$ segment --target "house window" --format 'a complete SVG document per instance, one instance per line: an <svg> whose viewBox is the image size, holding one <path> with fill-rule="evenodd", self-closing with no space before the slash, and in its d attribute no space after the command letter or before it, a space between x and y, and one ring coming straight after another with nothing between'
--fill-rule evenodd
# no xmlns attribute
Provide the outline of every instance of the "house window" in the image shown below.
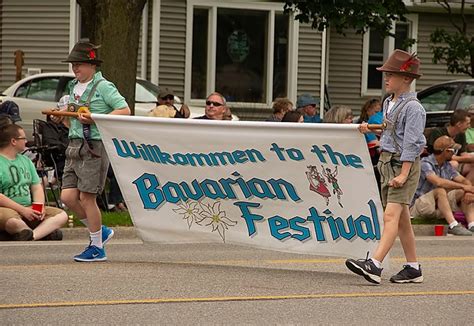
<svg viewBox="0 0 474 326"><path fill-rule="evenodd" d="M218 9L217 20L216 61L215 90L224 95L229 102L264 102L266 98L266 50L267 38L266 28L268 24L268 16L266 12L254 10L224 9Z"/></svg>
<svg viewBox="0 0 474 326"><path fill-rule="evenodd" d="M402 22L395 24L393 31L395 35L395 38L389 37L388 39L384 39L378 32L369 30L364 37L363 70L363 76L361 94L363 96L376 95L380 95L382 87L382 73L376 70L376 68L382 66L385 58L395 49L401 49L409 52L416 50L414 46L410 48L406 41L407 39L416 38L416 32L414 26L417 22L414 16L407 17L409 22ZM388 40L388 47L384 46ZM387 53L383 52L386 48Z"/></svg>
<svg viewBox="0 0 474 326"><path fill-rule="evenodd" d="M189 73L186 79L189 86L186 96L192 101L203 100L208 94L214 90L223 94L229 102L237 102L250 105L258 103L269 105L277 97L288 97L289 61L290 40L289 36L291 16L283 15L282 8L273 4L263 4L255 5L253 9L251 4L244 9L237 5L218 2L205 8L196 1L190 1L189 5L192 11L192 30L188 30L188 35L192 42L192 54L187 56Z"/></svg>
<svg viewBox="0 0 474 326"><path fill-rule="evenodd" d="M273 69L273 100L278 97L288 97L288 64L289 38L288 40L289 32L289 25L288 16L284 15L281 13L276 13L275 18L274 50Z"/></svg>
<svg viewBox="0 0 474 326"><path fill-rule="evenodd" d="M208 36L208 28L200 28L208 26L209 17L209 13L207 9L198 9L194 9L193 26L193 30L198 32L193 33L192 46L192 77L191 84L192 82L191 92L192 90L191 98L205 98L207 95L207 91L206 87L207 83L207 58Z"/></svg>
<svg viewBox="0 0 474 326"><path fill-rule="evenodd" d="M367 74L367 89L380 89L382 84L382 73L381 73L375 69L383 64L384 52L384 40L382 36L378 33L373 31L369 31L370 36L369 49L368 71Z"/></svg>

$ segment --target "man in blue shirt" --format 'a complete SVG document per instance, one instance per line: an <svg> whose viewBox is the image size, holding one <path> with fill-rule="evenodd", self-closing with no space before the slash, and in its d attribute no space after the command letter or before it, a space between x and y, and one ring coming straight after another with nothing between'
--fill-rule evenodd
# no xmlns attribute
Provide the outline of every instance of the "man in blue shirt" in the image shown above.
<svg viewBox="0 0 474 326"><path fill-rule="evenodd" d="M308 94L304 94L297 98L297 110L303 114L303 118L305 123L318 123L322 122L319 113L319 102L320 104L319 98L315 98Z"/></svg>
<svg viewBox="0 0 474 326"><path fill-rule="evenodd" d="M471 203L474 191L474 188L469 180L462 176L449 162L461 147L461 144L456 144L452 138L447 136L441 136L434 141L433 148L434 153L426 157L421 160L421 170L420 179L410 211L412 216L437 216L445 218L449 225L448 234L464 236L471 236L474 231L474 207ZM469 224L468 230L458 223L454 217L453 211L459 211L463 211Z"/></svg>

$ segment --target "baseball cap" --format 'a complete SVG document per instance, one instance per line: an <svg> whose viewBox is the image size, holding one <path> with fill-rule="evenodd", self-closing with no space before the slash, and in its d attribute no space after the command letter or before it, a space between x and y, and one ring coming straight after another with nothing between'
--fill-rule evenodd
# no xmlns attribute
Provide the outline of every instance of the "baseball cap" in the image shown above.
<svg viewBox="0 0 474 326"><path fill-rule="evenodd" d="M319 102L319 98L315 98L309 94L303 94L297 98L297 108L306 107L304 106L310 105L314 105L319 106L320 100Z"/></svg>
<svg viewBox="0 0 474 326"><path fill-rule="evenodd" d="M2 103L0 103L0 116L6 116L10 118L12 122L17 122L22 120L20 116L19 109L18 105L15 102L11 101L6 101Z"/></svg>
<svg viewBox="0 0 474 326"><path fill-rule="evenodd" d="M174 95L174 93L172 89L167 87L160 87L160 89L157 96L160 98L170 95Z"/></svg>

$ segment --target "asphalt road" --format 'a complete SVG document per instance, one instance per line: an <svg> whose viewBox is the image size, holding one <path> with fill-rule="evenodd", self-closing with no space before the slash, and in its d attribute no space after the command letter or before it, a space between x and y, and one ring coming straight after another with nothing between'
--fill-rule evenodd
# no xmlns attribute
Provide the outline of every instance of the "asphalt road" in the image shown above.
<svg viewBox="0 0 474 326"><path fill-rule="evenodd" d="M85 243L81 240L56 242L26 243L0 242L0 272L3 286L0 295L0 324L5 325L85 324L122 325L129 324L192 325L343 324L380 324L384 325L407 324L472 325L472 313L474 309L474 238L446 237L417 237L418 252L426 281L422 284L390 284L388 278L398 271L403 262L400 244L396 243L389 264L385 267L382 285L373 285L348 271L341 258L299 255L220 244L159 245L142 243L135 239L113 239L107 248L109 261L101 263L75 263L71 257L81 251Z"/></svg>

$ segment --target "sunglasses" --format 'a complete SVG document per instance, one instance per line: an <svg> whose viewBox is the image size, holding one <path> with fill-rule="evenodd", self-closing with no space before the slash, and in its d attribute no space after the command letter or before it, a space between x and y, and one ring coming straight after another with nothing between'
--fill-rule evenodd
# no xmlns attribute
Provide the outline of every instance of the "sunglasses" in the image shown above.
<svg viewBox="0 0 474 326"><path fill-rule="evenodd" d="M160 98L163 100L173 100L174 99L174 95L168 95Z"/></svg>
<svg viewBox="0 0 474 326"><path fill-rule="evenodd" d="M215 107L219 107L223 105L225 104L223 104L218 102L210 101L206 101L206 105L209 106L213 105Z"/></svg>
<svg viewBox="0 0 474 326"><path fill-rule="evenodd" d="M447 148L444 150L452 152L455 156L458 152L458 149L454 148Z"/></svg>

